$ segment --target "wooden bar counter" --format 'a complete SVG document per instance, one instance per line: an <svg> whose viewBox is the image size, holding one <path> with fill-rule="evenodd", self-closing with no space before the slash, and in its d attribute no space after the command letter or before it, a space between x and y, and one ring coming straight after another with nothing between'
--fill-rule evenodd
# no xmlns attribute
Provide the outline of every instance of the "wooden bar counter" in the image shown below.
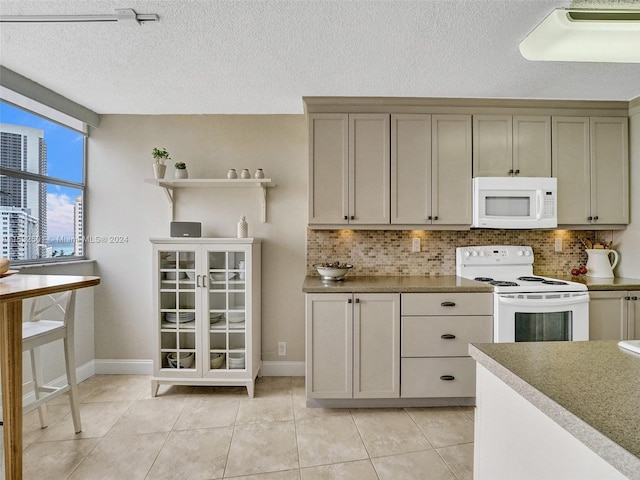
<svg viewBox="0 0 640 480"><path fill-rule="evenodd" d="M91 276L44 275L15 274L0 279L0 372L2 380L2 402L4 431L5 479L10 480L22 479L23 424L22 393L22 300L38 296L94 286L100 284L100 277Z"/></svg>

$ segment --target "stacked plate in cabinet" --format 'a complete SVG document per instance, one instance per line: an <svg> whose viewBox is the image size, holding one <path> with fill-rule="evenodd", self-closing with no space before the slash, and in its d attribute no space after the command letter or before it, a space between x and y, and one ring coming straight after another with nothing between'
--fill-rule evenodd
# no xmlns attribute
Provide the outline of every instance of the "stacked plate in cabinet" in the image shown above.
<svg viewBox="0 0 640 480"><path fill-rule="evenodd" d="M229 368L234 369L241 369L245 368L245 357L244 353L229 353L227 361Z"/></svg>
<svg viewBox="0 0 640 480"><path fill-rule="evenodd" d="M171 312L165 312L165 321L173 323L184 323L189 322L195 320L195 312L181 312L177 313Z"/></svg>

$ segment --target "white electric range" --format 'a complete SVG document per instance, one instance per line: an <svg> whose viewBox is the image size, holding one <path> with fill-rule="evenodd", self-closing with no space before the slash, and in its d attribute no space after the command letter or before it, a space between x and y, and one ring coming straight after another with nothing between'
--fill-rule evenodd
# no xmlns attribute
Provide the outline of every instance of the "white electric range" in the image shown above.
<svg viewBox="0 0 640 480"><path fill-rule="evenodd" d="M466 278L487 283L494 286L494 330L493 334L495 342L539 341L569 341L588 340L589 332L589 296L586 285L580 283L533 275L534 254L531 246L470 246L456 248L456 275Z"/></svg>

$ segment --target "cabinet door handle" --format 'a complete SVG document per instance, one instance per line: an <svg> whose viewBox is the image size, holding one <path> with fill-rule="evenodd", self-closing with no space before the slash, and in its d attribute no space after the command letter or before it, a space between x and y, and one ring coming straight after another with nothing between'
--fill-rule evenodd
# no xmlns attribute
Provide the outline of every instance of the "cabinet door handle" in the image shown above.
<svg viewBox="0 0 640 480"><path fill-rule="evenodd" d="M631 298L633 297L628 296L625 296L624 299L628 301L633 299Z"/></svg>
<svg viewBox="0 0 640 480"><path fill-rule="evenodd" d="M348 216L346 215L344 215L344 220L348 220Z"/></svg>
<svg viewBox="0 0 640 480"><path fill-rule="evenodd" d="M456 304L455 302L445 301L446 302L442 302L441 305L443 307L452 307L456 306Z"/></svg>
<svg viewBox="0 0 640 480"><path fill-rule="evenodd" d="M451 381L455 379L456 378L452 375L444 375L440 376L440 379L444 381Z"/></svg>
<svg viewBox="0 0 640 480"><path fill-rule="evenodd" d="M350 304L352 303L352 299L350 297L350 300L349 298L347 302Z"/></svg>
<svg viewBox="0 0 640 480"><path fill-rule="evenodd" d="M441 339L454 339L457 337L453 334L443 334L442 336L441 334Z"/></svg>
<svg viewBox="0 0 640 480"><path fill-rule="evenodd" d="M592 221L593 219L593 217L592 216L588 216L587 219L587 220Z"/></svg>
<svg viewBox="0 0 640 480"><path fill-rule="evenodd" d="M354 220L355 218L354 214L353 216L352 214L350 217L350 220Z"/></svg>
<svg viewBox="0 0 640 480"><path fill-rule="evenodd" d="M428 216L427 218L428 220L432 220L432 216Z"/></svg>
<svg viewBox="0 0 640 480"><path fill-rule="evenodd" d="M433 220L437 220L436 221L438 220L438 216L434 216Z"/></svg>
<svg viewBox="0 0 640 480"><path fill-rule="evenodd" d="M355 301L355 303L359 304L360 303L360 299L358 298L356 298Z"/></svg>
<svg viewBox="0 0 640 480"><path fill-rule="evenodd" d="M514 175L519 175L520 171L519 169L516 169L514 173L516 174Z"/></svg>
<svg viewBox="0 0 640 480"><path fill-rule="evenodd" d="M200 279L201 275L197 275L196 278L196 287L200 287Z"/></svg>
<svg viewBox="0 0 640 480"><path fill-rule="evenodd" d="M206 280L206 275L202 275L202 287L205 288L207 287Z"/></svg>
<svg viewBox="0 0 640 480"><path fill-rule="evenodd" d="M637 296L633 296L632 298L631 296L631 300L637 301L638 299L638 297Z"/></svg>
<svg viewBox="0 0 640 480"><path fill-rule="evenodd" d="M596 221L600 218L598 216L594 216L593 219L595 221Z"/></svg>
<svg viewBox="0 0 640 480"><path fill-rule="evenodd" d="M508 175L513 176L514 172L513 168L512 170L511 168L508 172Z"/></svg>

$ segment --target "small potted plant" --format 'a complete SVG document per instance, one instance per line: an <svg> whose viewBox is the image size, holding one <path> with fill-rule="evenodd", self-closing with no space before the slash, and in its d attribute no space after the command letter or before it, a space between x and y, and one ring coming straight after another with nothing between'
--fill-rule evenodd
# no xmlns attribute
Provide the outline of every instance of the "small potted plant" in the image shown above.
<svg viewBox="0 0 640 480"><path fill-rule="evenodd" d="M154 170L155 178L160 179L164 178L165 173L166 169L165 161L170 160L169 152L164 147L161 149L157 148L153 148L152 155L155 161L153 165Z"/></svg>
<svg viewBox="0 0 640 480"><path fill-rule="evenodd" d="M174 166L175 166L176 171L175 169L174 177L180 179L184 179L188 178L188 172L186 168L186 164L182 162L176 162Z"/></svg>

